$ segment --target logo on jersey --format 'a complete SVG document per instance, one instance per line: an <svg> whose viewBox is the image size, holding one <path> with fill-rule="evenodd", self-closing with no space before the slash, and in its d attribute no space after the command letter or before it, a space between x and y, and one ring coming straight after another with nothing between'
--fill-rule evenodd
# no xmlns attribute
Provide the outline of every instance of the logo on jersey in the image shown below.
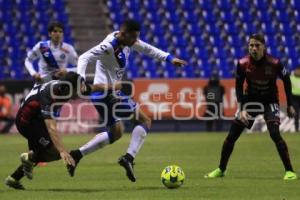
<svg viewBox="0 0 300 200"><path fill-rule="evenodd" d="M284 66L281 72L283 76L287 75L289 72Z"/></svg>
<svg viewBox="0 0 300 200"><path fill-rule="evenodd" d="M60 57L62 60L66 58L66 55L65 54L61 54Z"/></svg>
<svg viewBox="0 0 300 200"><path fill-rule="evenodd" d="M124 68L120 68L122 69L118 69L116 72L116 75L118 79L121 79L123 76L125 72L125 69Z"/></svg>
<svg viewBox="0 0 300 200"><path fill-rule="evenodd" d="M43 137L42 136L39 140L39 143L45 147L51 142Z"/></svg>
<svg viewBox="0 0 300 200"><path fill-rule="evenodd" d="M48 58L50 53L49 52L45 52L44 51L43 56Z"/></svg>
<svg viewBox="0 0 300 200"><path fill-rule="evenodd" d="M120 67L120 68L124 68L126 65L126 60L125 55L121 48L118 48L115 52L115 56L118 63Z"/></svg>

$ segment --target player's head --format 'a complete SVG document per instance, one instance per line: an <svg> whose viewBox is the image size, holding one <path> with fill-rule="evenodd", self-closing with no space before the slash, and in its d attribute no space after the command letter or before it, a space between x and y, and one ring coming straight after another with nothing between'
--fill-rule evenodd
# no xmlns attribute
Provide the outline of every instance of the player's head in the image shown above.
<svg viewBox="0 0 300 200"><path fill-rule="evenodd" d="M219 71L218 70L214 70L214 72L213 70L210 78L209 81L210 86L211 85L215 85L219 84Z"/></svg>
<svg viewBox="0 0 300 200"><path fill-rule="evenodd" d="M71 98L75 98L77 97L79 92L83 93L85 88L85 86L84 79L78 74L74 72L68 72L58 80L62 81L60 82L58 90L59 90L59 95L62 96L69 96L71 93Z"/></svg>
<svg viewBox="0 0 300 200"><path fill-rule="evenodd" d="M56 44L61 43L63 39L63 37L64 27L62 23L55 21L53 22L51 22L48 26L48 33L51 40L53 42Z"/></svg>
<svg viewBox="0 0 300 200"><path fill-rule="evenodd" d="M255 60L259 60L264 56L266 49L265 44L265 40L263 35L261 34L254 34L250 36L248 44L248 50L251 57Z"/></svg>
<svg viewBox="0 0 300 200"><path fill-rule="evenodd" d="M129 19L131 20L127 20L122 23L119 34L119 38L122 44L126 46L131 46L135 43L138 38L140 34L140 25L137 21L133 20Z"/></svg>
<svg viewBox="0 0 300 200"><path fill-rule="evenodd" d="M6 92L6 87L4 85L0 85L0 96L4 96Z"/></svg>

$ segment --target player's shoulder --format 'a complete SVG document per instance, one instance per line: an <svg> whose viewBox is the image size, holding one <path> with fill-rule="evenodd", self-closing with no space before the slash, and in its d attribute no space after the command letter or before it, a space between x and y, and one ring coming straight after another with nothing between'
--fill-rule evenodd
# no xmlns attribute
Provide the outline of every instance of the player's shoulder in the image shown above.
<svg viewBox="0 0 300 200"><path fill-rule="evenodd" d="M108 34L103 41L98 44L98 47L102 50L109 51L111 49L112 51L115 47L117 43L116 42L116 38L115 36L117 32L113 32L109 34Z"/></svg>
<svg viewBox="0 0 300 200"><path fill-rule="evenodd" d="M116 30L115 32L109 33L104 39L101 43L110 43L116 39L116 37L115 37L118 32Z"/></svg>
<svg viewBox="0 0 300 200"><path fill-rule="evenodd" d="M39 41L35 44L33 48L39 48L49 46L49 40L41 40Z"/></svg>
<svg viewBox="0 0 300 200"><path fill-rule="evenodd" d="M249 63L250 63L250 55L247 55L243 57L239 59L238 58L238 63L241 65L245 65Z"/></svg>
<svg viewBox="0 0 300 200"><path fill-rule="evenodd" d="M73 51L75 51L75 50L74 46L68 43L64 42L63 42L61 46L61 50L65 52L65 53L69 53Z"/></svg>
<svg viewBox="0 0 300 200"><path fill-rule="evenodd" d="M62 47L64 48L71 49L75 47L71 44L66 42L62 42Z"/></svg>
<svg viewBox="0 0 300 200"><path fill-rule="evenodd" d="M280 64L280 59L269 54L266 54L265 58L267 62L273 65L277 65Z"/></svg>

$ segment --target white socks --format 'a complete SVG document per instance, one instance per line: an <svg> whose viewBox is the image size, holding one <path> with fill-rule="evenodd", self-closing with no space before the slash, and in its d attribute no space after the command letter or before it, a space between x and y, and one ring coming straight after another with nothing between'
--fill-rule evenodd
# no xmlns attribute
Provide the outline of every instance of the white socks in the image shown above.
<svg viewBox="0 0 300 200"><path fill-rule="evenodd" d="M79 149L83 156L84 156L93 152L101 148L102 148L108 144L110 144L110 141L108 132L103 132L98 134L92 139L91 140L81 147ZM147 133L144 127L140 125L138 125L133 129L129 146L127 150L127 152L135 158L136 155L139 151L144 142Z"/></svg>
<svg viewBox="0 0 300 200"><path fill-rule="evenodd" d="M145 138L147 134L147 133L144 127L140 125L137 125L133 130L131 136L131 140L129 146L127 150L127 152L135 158L136 155L139 151L144 142Z"/></svg>
<svg viewBox="0 0 300 200"><path fill-rule="evenodd" d="M84 156L97 150L105 146L110 143L109 140L108 132L103 132L96 135L96 136L87 143L81 147L79 149L83 156Z"/></svg>

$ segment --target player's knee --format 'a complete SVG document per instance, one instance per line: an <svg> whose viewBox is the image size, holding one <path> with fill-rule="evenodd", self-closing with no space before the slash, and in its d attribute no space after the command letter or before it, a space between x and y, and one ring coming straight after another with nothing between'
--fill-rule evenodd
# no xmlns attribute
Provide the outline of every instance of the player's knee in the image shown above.
<svg viewBox="0 0 300 200"><path fill-rule="evenodd" d="M150 129L152 124L152 121L148 116L144 123L145 125L148 129L149 130Z"/></svg>
<svg viewBox="0 0 300 200"><path fill-rule="evenodd" d="M229 135L228 135L226 139L224 140L224 144L229 145L234 145L236 140L235 138Z"/></svg>
<svg viewBox="0 0 300 200"><path fill-rule="evenodd" d="M140 125L144 126L148 131L151 127L152 123L152 120L148 117L147 116L143 117L143 118L138 120L138 121L135 122L136 125Z"/></svg>
<svg viewBox="0 0 300 200"><path fill-rule="evenodd" d="M269 122L268 124L267 122L268 131L269 129L270 136L273 141L273 142L277 143L283 140L281 136L279 128L279 124L271 122Z"/></svg>
<svg viewBox="0 0 300 200"><path fill-rule="evenodd" d="M118 126L113 128L112 128L110 132L110 143L112 143L118 140L122 137L124 130L123 132L123 128L122 126Z"/></svg>
<svg viewBox="0 0 300 200"><path fill-rule="evenodd" d="M114 142L120 139L122 136L123 135L122 132L116 132L113 136L111 142Z"/></svg>

